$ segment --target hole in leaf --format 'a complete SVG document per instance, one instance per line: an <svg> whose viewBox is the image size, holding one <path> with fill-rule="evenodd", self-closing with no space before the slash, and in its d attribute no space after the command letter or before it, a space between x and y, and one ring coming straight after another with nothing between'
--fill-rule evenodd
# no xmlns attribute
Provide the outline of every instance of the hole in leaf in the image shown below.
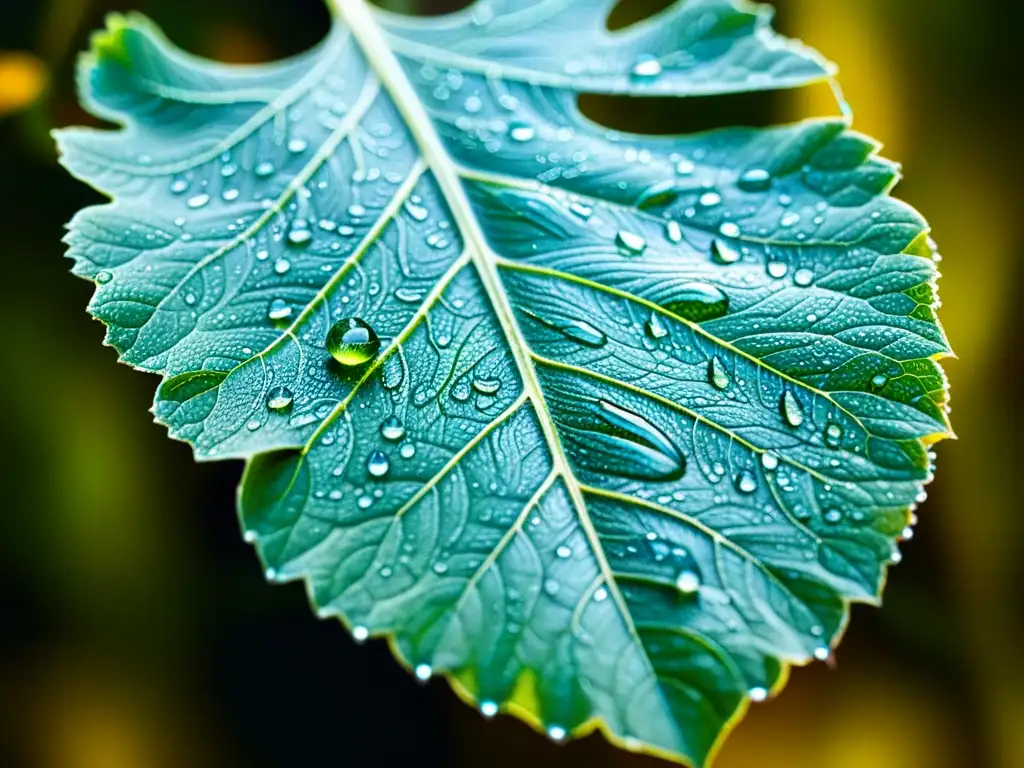
<svg viewBox="0 0 1024 768"><path fill-rule="evenodd" d="M437 16L455 12L472 5L475 0L369 0L372 4L390 12L413 16Z"/></svg>
<svg viewBox="0 0 1024 768"><path fill-rule="evenodd" d="M579 108L585 116L608 128L634 133L658 135L669 134L685 134L733 126L762 127L778 124L784 102L779 91L756 92L708 96L673 98L654 98L584 94L579 98Z"/></svg>
<svg viewBox="0 0 1024 768"><path fill-rule="evenodd" d="M658 14L672 5L677 0L621 0L612 10L607 18L606 26L609 31L616 31L632 25Z"/></svg>

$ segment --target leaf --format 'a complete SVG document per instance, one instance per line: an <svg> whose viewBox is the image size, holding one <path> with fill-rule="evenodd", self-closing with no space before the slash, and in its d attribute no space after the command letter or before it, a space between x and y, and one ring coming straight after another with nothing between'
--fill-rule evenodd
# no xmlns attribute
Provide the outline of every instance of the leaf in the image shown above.
<svg viewBox="0 0 1024 768"><path fill-rule="evenodd" d="M771 32L766 10L735 0L688 0L615 34L602 26L612 0L492 0L447 17L408 20L354 2L334 2L336 22L329 37L304 56L266 66L228 67L185 55L140 16L112 16L80 66L82 95L91 112L121 124L119 131L69 129L56 134L66 167L114 199L76 215L67 236L75 273L98 283L90 308L125 362L163 376L154 413L202 459L245 458L240 516L273 581L304 579L319 615L341 617L358 640L384 636L420 679L442 673L487 716L509 710L560 740L599 728L620 745L702 765L748 704L780 689L787 665L828 658L846 623L850 601L875 602L931 469L927 445L948 434L945 379L936 361L950 351L936 317L934 249L919 214L888 196L899 172L842 119L822 119L766 129L729 128L695 135L656 138L609 131L583 118L575 104L579 92L677 97L804 85L830 77L833 69L812 52Z"/></svg>

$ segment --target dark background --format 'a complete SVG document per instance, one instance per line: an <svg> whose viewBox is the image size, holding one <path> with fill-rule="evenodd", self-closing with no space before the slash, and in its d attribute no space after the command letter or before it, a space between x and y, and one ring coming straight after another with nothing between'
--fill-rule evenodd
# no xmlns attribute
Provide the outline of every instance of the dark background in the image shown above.
<svg viewBox="0 0 1024 768"><path fill-rule="evenodd" d="M141 9L189 50L233 62L258 61L302 50L325 32L328 16L318 0L9 0L0 6L0 439L5 453L0 471L0 765L15 768L312 767L363 764L442 766L656 766L660 762L612 750L598 735L559 749L509 717L486 724L440 681L418 686L378 642L358 648L336 622L316 621L300 585L269 586L237 529L233 502L240 464L194 465L188 447L168 440L147 414L157 380L116 364L113 351L101 346L102 328L84 314L91 287L69 276L60 239L69 216L100 197L57 167L48 131L52 126L93 122L76 106L72 61L108 10ZM1000 0L778 0L779 26L837 61L858 128L886 142L886 155L903 162L908 179L897 192L928 215L944 253L941 315L960 359L948 361L958 441L939 446L939 474L901 567L893 569L883 611L858 607L834 670L820 664L796 671L781 698L755 707L724 748L717 768L1010 768L1024 764L1024 665L1021 661L1022 517L1020 427L1022 164L1021 5ZM835 110L826 89L802 93L630 104L587 99L588 113L618 127L658 131L789 120ZM624 0L612 23L623 24L668 3ZM405 10L442 10L459 4L405 0Z"/></svg>

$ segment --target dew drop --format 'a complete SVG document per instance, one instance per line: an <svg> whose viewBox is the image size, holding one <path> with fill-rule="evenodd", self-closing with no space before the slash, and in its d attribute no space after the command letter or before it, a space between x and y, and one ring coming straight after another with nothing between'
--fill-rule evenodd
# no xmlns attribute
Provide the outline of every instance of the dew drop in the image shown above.
<svg viewBox="0 0 1024 768"><path fill-rule="evenodd" d="M109 271L104 270L99 272L95 276L95 280L98 284L103 285L110 283L113 278L113 274Z"/></svg>
<svg viewBox="0 0 1024 768"><path fill-rule="evenodd" d="M532 140L536 135L536 131L534 127L526 123L516 121L511 123L510 122L508 135L514 142L524 143Z"/></svg>
<svg viewBox="0 0 1024 768"><path fill-rule="evenodd" d="M415 455L416 451L415 445L412 442L406 441L399 446L399 453L402 458L409 459Z"/></svg>
<svg viewBox="0 0 1024 768"><path fill-rule="evenodd" d="M695 164L691 161L685 158L677 161L675 168L676 173L681 176L687 176L691 175L695 172L696 168Z"/></svg>
<svg viewBox="0 0 1024 768"><path fill-rule="evenodd" d="M207 204L210 199L210 194L202 193L192 197L187 200L187 206L192 209L196 209L201 208Z"/></svg>
<svg viewBox="0 0 1024 768"><path fill-rule="evenodd" d="M677 244L681 242L683 238L683 232L679 223L675 221L669 221L666 225L666 238L670 243Z"/></svg>
<svg viewBox="0 0 1024 768"><path fill-rule="evenodd" d="M668 335L668 331L659 313L652 312L646 324L646 330L649 337L655 340L659 340L664 338Z"/></svg>
<svg viewBox="0 0 1024 768"><path fill-rule="evenodd" d="M649 79L658 77L662 72L662 65L658 59L650 55L640 55L633 65L631 71L632 76L639 79Z"/></svg>
<svg viewBox="0 0 1024 768"><path fill-rule="evenodd" d="M390 462L387 456L381 450L374 450L367 459L367 471L372 477L379 478L383 477L390 471Z"/></svg>
<svg viewBox="0 0 1024 768"><path fill-rule="evenodd" d="M566 739L567 735L565 728L557 725L552 725L547 728L548 736L554 741L559 743L564 741Z"/></svg>
<svg viewBox="0 0 1024 768"><path fill-rule="evenodd" d="M727 389L731 383L731 378L718 356L714 356L708 364L708 374L709 380L716 389L723 390Z"/></svg>
<svg viewBox="0 0 1024 768"><path fill-rule="evenodd" d="M698 592L701 584L699 575L693 570L686 569L680 572L677 577L675 583L677 589L684 595L692 595Z"/></svg>
<svg viewBox="0 0 1024 768"><path fill-rule="evenodd" d="M593 215L593 208L577 201L570 204L569 209L573 214L586 221Z"/></svg>
<svg viewBox="0 0 1024 768"><path fill-rule="evenodd" d="M827 661L831 655L831 651L829 647L825 646L821 646L814 650L814 656L816 660L823 661Z"/></svg>
<svg viewBox="0 0 1024 768"><path fill-rule="evenodd" d="M754 702L761 702L765 701L768 695L768 691L763 687L753 687L748 692L750 699Z"/></svg>
<svg viewBox="0 0 1024 768"><path fill-rule="evenodd" d="M604 346L607 342L607 338L604 333L584 321L574 321L571 323L561 328L561 332L567 337L590 347L599 348Z"/></svg>
<svg viewBox="0 0 1024 768"><path fill-rule="evenodd" d="M487 700L480 702L480 711L483 716L488 719L494 717L498 712L498 704L492 701Z"/></svg>
<svg viewBox="0 0 1024 768"><path fill-rule="evenodd" d="M181 178L173 180L170 186L170 191L174 194L182 194L188 189L190 185L188 180Z"/></svg>
<svg viewBox="0 0 1024 768"><path fill-rule="evenodd" d="M287 238L289 243L294 246L304 246L309 244L312 238L312 234L307 223L303 220L296 220L290 226Z"/></svg>
<svg viewBox="0 0 1024 768"><path fill-rule="evenodd" d="M724 236L732 238L738 238L741 234L740 226L733 222L723 222L719 229L720 233Z"/></svg>
<svg viewBox="0 0 1024 768"><path fill-rule="evenodd" d="M306 151L308 145L306 141L300 138L296 138L289 141L287 147L289 151L295 154L298 154Z"/></svg>
<svg viewBox="0 0 1024 768"><path fill-rule="evenodd" d="M804 420L804 415L803 410L798 400L791 391L786 390L783 395L780 402L780 407L782 415L786 423L790 426L796 428L801 426Z"/></svg>
<svg viewBox="0 0 1024 768"><path fill-rule="evenodd" d="M405 203L405 209L409 216L418 222L425 222L429 217L429 211L423 206L409 201Z"/></svg>
<svg viewBox="0 0 1024 768"><path fill-rule="evenodd" d="M768 263L767 268L767 272L772 278L779 279L785 277L788 271L788 266L785 262L773 261Z"/></svg>
<svg viewBox="0 0 1024 768"><path fill-rule="evenodd" d="M719 205L722 201L722 197L718 192L710 191L700 195L699 204L705 207L711 207Z"/></svg>
<svg viewBox="0 0 1024 768"><path fill-rule="evenodd" d="M427 664L420 664L415 667L415 675L418 680L422 682L426 682L430 680L433 674L433 671L431 666Z"/></svg>
<svg viewBox="0 0 1024 768"><path fill-rule="evenodd" d="M796 271L794 275L794 282L797 286L804 287L810 286L812 284L814 276L813 272L809 269L804 268Z"/></svg>
<svg viewBox="0 0 1024 768"><path fill-rule="evenodd" d="M640 235L627 231L621 230L616 235L616 244L624 255L634 256L642 254L646 250L647 244L646 240Z"/></svg>
<svg viewBox="0 0 1024 768"><path fill-rule="evenodd" d="M740 251L717 239L712 241L711 253L713 262L724 265L733 264L739 261L741 257Z"/></svg>
<svg viewBox="0 0 1024 768"><path fill-rule="evenodd" d="M602 602L607 599L608 595L607 591L604 587L600 587L595 591L594 596L594 600L597 602Z"/></svg>
<svg viewBox="0 0 1024 768"><path fill-rule="evenodd" d="M672 295L664 305L667 310L685 319L695 322L703 322L723 316L728 312L729 302L728 297L717 287L707 283L699 282L691 282L683 285L674 291Z"/></svg>
<svg viewBox="0 0 1024 768"><path fill-rule="evenodd" d="M780 220L780 226L787 228L792 227L799 223L801 219L800 214L791 211L784 214L783 215Z"/></svg>
<svg viewBox="0 0 1024 768"><path fill-rule="evenodd" d="M824 519L827 523L834 524L841 522L842 518L842 513L837 509L830 509L825 512L823 516Z"/></svg>
<svg viewBox="0 0 1024 768"><path fill-rule="evenodd" d="M264 161L257 164L254 169L254 172L257 177L264 178L271 176L275 171L274 165L268 161Z"/></svg>
<svg viewBox="0 0 1024 768"><path fill-rule="evenodd" d="M884 374L880 374L875 376L872 380L872 384L875 388L880 389L884 388L888 382L888 378Z"/></svg>
<svg viewBox="0 0 1024 768"><path fill-rule="evenodd" d="M384 420L380 426L380 434L386 440L394 442L402 440L406 434L406 430L401 420L395 415L391 415Z"/></svg>
<svg viewBox="0 0 1024 768"><path fill-rule="evenodd" d="M843 430L840 425L833 423L827 426L824 432L824 441L827 446L834 449L839 447L843 437Z"/></svg>
<svg viewBox="0 0 1024 768"><path fill-rule="evenodd" d="M234 201L239 197L240 193L238 189L230 188L226 189L222 192L222 197L224 201L230 202Z"/></svg>
<svg viewBox="0 0 1024 768"><path fill-rule="evenodd" d="M755 476L749 471L745 470L737 476L736 483L736 487L739 492L746 494L754 493L757 489L757 482Z"/></svg>
<svg viewBox="0 0 1024 768"><path fill-rule="evenodd" d="M378 354L380 347L380 341L374 330L366 322L359 318L345 318L334 324L327 335L326 348L330 355L342 366L351 367L362 365L373 359Z"/></svg>
<svg viewBox="0 0 1024 768"><path fill-rule="evenodd" d="M395 297L400 301L407 303L415 303L420 301L424 298L424 294L422 291L408 288L397 288L394 292Z"/></svg>
<svg viewBox="0 0 1024 768"><path fill-rule="evenodd" d="M278 386L271 389L268 395L266 403L267 408L272 411L281 412L288 410L292 406L293 400L293 393L286 387L282 386Z"/></svg>
<svg viewBox="0 0 1024 768"><path fill-rule="evenodd" d="M279 259L275 262L274 269L275 273L282 275L286 274L291 268L291 263L287 259Z"/></svg>
<svg viewBox="0 0 1024 768"><path fill-rule="evenodd" d="M292 308L282 299L274 299L269 303L267 314L269 320L276 321L287 320L292 316L293 312Z"/></svg>
<svg viewBox="0 0 1024 768"><path fill-rule="evenodd" d="M495 395L500 391L502 384L501 379L479 378L473 381L472 386L478 393L487 396L491 396Z"/></svg>
<svg viewBox="0 0 1024 768"><path fill-rule="evenodd" d="M360 625L356 625L351 630L353 638L357 643L363 643L369 638L369 630L364 626Z"/></svg>
<svg viewBox="0 0 1024 768"><path fill-rule="evenodd" d="M665 432L643 416L605 400L598 400L593 412L601 421L594 424L589 431L579 433L578 439L584 442L588 448L586 459L593 462L595 470L628 478L667 481L679 479L686 473L686 458Z"/></svg>
<svg viewBox="0 0 1024 768"><path fill-rule="evenodd" d="M772 178L770 173L766 170L762 168L753 168L744 172L739 178L737 184L739 188L747 192L764 191L770 188L772 183Z"/></svg>
<svg viewBox="0 0 1024 768"><path fill-rule="evenodd" d="M772 453L764 453L761 457L761 462L764 469L768 471L773 471L779 467L779 460L778 456Z"/></svg>
<svg viewBox="0 0 1024 768"><path fill-rule="evenodd" d="M558 558L565 559L571 557L573 551L567 546L563 545L556 548L556 554Z"/></svg>

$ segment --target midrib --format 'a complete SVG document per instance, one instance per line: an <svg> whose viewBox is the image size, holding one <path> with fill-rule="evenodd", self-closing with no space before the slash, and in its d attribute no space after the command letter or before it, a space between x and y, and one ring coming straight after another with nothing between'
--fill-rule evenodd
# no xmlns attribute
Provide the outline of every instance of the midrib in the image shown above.
<svg viewBox="0 0 1024 768"><path fill-rule="evenodd" d="M528 398L533 404L553 461L555 471L561 476L577 511L580 523L629 632L639 641L639 636L589 515L582 490L571 469L562 443L549 414L528 345L519 326L498 274L497 260L490 250L465 191L455 164L451 161L430 117L383 36L365 0L330 0L334 11L351 29L369 63L390 95L418 146L427 166L433 173L463 237L488 297L498 316L523 381Z"/></svg>

